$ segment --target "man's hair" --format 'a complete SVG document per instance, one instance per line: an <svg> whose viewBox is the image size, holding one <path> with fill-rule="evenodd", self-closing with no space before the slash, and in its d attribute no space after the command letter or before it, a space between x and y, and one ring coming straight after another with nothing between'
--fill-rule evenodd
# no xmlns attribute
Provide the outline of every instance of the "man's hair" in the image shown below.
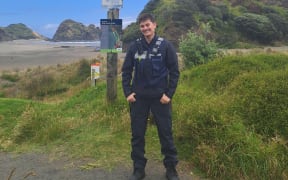
<svg viewBox="0 0 288 180"><path fill-rule="evenodd" d="M144 13L140 15L139 16L137 21L138 23L139 24L144 21L148 20L152 20L150 21L154 23L155 21L155 19L153 15L149 13Z"/></svg>

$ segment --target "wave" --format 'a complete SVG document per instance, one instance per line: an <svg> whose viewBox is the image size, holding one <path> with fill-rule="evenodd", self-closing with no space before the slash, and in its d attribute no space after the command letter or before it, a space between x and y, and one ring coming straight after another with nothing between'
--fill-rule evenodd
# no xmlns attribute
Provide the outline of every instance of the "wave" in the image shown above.
<svg viewBox="0 0 288 180"><path fill-rule="evenodd" d="M39 45L46 45L55 46L59 46L80 47L78 46L85 47L100 47L100 41L62 41L64 42L60 41L57 42L53 41L40 40L34 39L30 39L32 40L14 40L13 42L18 44L22 44Z"/></svg>

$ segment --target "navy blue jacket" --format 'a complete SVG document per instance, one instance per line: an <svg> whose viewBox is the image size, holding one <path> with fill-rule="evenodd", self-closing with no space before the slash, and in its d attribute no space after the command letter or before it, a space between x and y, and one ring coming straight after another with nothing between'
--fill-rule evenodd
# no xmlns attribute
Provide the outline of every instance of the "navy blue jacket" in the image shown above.
<svg viewBox="0 0 288 180"><path fill-rule="evenodd" d="M171 43L164 39L161 43L158 49L158 53L153 53L153 49L159 37L155 36L149 45L143 36L138 42L136 41L132 43L126 55L124 63L122 67L122 85L124 93L126 97L130 95L133 91L138 96L150 98L155 98L162 97L164 92L168 97L172 98L175 92L177 85L179 77L178 58L175 50ZM141 46L141 50L139 53L139 44Z"/></svg>

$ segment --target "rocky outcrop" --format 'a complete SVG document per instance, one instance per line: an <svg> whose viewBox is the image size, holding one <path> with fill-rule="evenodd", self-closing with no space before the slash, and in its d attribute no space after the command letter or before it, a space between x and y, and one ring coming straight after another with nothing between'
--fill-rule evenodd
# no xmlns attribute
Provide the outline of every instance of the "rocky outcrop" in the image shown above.
<svg viewBox="0 0 288 180"><path fill-rule="evenodd" d="M100 28L99 28L94 25L92 25L86 26L81 23L75 21L70 19L63 21L59 26L57 30L52 39L54 41L88 41L99 40L101 31Z"/></svg>
<svg viewBox="0 0 288 180"><path fill-rule="evenodd" d="M0 28L0 41L7 41L19 39L43 39L44 37L34 32L24 24L20 23L16 24L10 24L9 26Z"/></svg>
<svg viewBox="0 0 288 180"><path fill-rule="evenodd" d="M0 43L2 41L6 41L10 39L10 37L9 39L7 34L6 34L4 29L2 28L0 28Z"/></svg>

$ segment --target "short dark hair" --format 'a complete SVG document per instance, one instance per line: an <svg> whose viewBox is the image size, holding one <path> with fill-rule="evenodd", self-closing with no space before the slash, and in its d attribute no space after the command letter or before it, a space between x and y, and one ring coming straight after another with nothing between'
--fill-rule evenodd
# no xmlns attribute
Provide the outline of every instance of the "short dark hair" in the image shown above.
<svg viewBox="0 0 288 180"><path fill-rule="evenodd" d="M154 23L155 22L155 18L152 14L148 13L142 13L144 14L140 14L137 21L138 23L139 24L144 21L148 20L152 20L150 21Z"/></svg>

